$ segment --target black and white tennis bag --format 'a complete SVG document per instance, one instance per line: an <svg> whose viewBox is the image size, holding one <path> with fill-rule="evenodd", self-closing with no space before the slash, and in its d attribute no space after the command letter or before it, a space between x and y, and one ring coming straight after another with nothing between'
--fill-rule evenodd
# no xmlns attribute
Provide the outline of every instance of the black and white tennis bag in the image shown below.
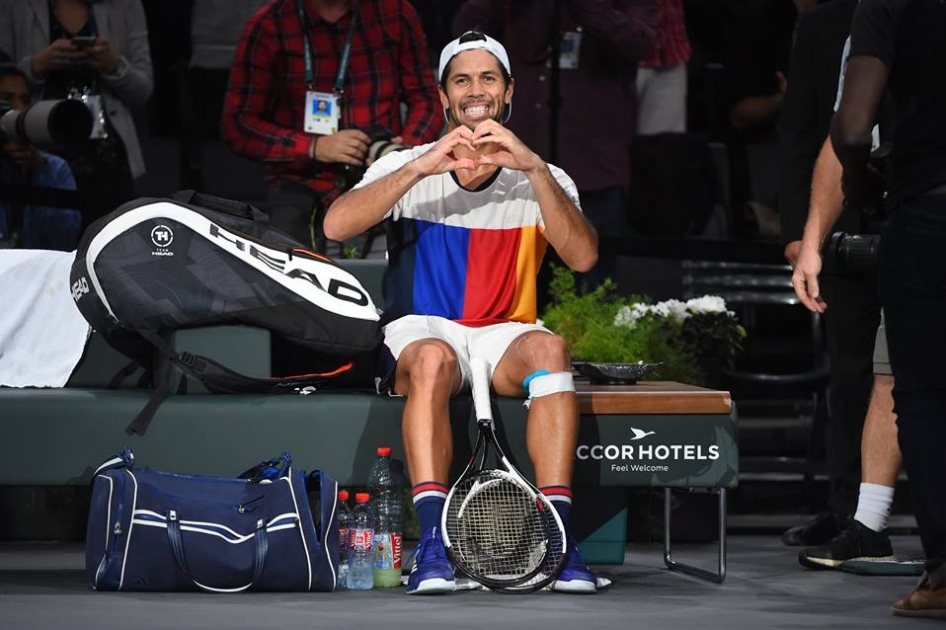
<svg viewBox="0 0 946 630"><path fill-rule="evenodd" d="M144 365L155 349L183 371L200 379L212 393L237 393L294 391L302 387L320 385L329 377L352 366L346 359L374 350L381 341L380 313L359 281L330 258L311 251L298 242L268 225L268 217L252 205L183 190L168 199L148 198L129 202L92 224L81 239L70 277L73 298L84 317L111 346ZM328 359L333 368L321 374L259 379L239 374L207 358L173 350L167 332L210 325L243 325L265 328Z"/></svg>

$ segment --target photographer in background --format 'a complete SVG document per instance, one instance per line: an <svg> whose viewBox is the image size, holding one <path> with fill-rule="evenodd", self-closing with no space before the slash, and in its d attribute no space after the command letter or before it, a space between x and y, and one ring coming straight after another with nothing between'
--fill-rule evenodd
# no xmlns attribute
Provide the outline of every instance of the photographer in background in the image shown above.
<svg viewBox="0 0 946 630"><path fill-rule="evenodd" d="M0 131L0 248L15 247L71 251L75 249L81 232L81 216L77 210L34 205L6 198L3 191L9 187L36 187L75 190L75 180L67 163L57 156L40 151L32 144L6 137ZM14 64L0 64L0 117L10 110L25 111L32 101L27 75Z"/></svg>
<svg viewBox="0 0 946 630"><path fill-rule="evenodd" d="M413 146L435 141L444 124L433 72L429 65L426 41L417 13L406 0L274 0L257 12L246 25L233 62L222 118L222 135L235 153L265 162L267 169L267 208L273 226L312 246L320 239L323 211L345 190L358 181L369 161L369 146L384 135L389 142ZM402 123L402 106L406 106L406 117Z"/></svg>
<svg viewBox="0 0 946 630"><path fill-rule="evenodd" d="M888 83L894 102L898 126L891 161L891 175L886 203L889 219L883 231L879 253L880 294L885 313L888 347L895 384L893 392L900 448L909 477L917 521L927 558L926 573L915 591L893 604L894 615L946 619L946 460L943 456L946 438L946 331L941 324L946 316L946 288L942 276L946 237L946 86L942 79L946 74L946 4L938 0L861 0L853 20L851 50L840 107L832 122L831 141L842 166L845 204L865 206L871 189L868 164L873 121ZM814 264L793 275L793 283L809 308L817 308L821 297L817 280L818 266ZM802 256L817 264L817 251L803 250L797 267L802 268Z"/></svg>
<svg viewBox="0 0 946 630"><path fill-rule="evenodd" d="M9 52L32 82L34 94L43 99L79 99L88 106L95 119L92 134L86 142L56 150L67 161L75 176L77 187L87 201L82 213L85 226L135 196L134 181L146 171L131 108L145 104L154 89L146 20L141 0L0 0L0 48Z"/></svg>

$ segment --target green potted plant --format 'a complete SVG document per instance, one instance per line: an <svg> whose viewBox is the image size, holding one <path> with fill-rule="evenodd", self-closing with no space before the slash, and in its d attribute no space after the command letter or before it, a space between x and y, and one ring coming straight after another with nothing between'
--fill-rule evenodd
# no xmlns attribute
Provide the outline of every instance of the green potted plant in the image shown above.
<svg viewBox="0 0 946 630"><path fill-rule="evenodd" d="M551 303L542 315L542 324L568 341L574 360L598 363L661 363L653 374L648 377L712 387L717 381L720 369L731 367L746 332L719 296L705 296L686 301L670 300L656 303L640 295L623 296L617 293L610 279L590 292L582 294L577 291L574 275L569 270L555 267L550 288Z"/></svg>

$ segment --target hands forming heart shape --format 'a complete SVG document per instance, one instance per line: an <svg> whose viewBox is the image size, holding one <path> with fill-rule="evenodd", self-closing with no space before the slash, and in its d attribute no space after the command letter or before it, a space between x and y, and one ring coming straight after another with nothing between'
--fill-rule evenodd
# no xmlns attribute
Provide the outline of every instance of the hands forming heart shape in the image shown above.
<svg viewBox="0 0 946 630"><path fill-rule="evenodd" d="M422 172L426 175L430 175L459 170L475 170L486 165L497 166L526 172L540 167L544 162L518 139L510 130L493 120L484 120L472 130L465 126L459 126L441 138L425 155L418 159Z"/></svg>

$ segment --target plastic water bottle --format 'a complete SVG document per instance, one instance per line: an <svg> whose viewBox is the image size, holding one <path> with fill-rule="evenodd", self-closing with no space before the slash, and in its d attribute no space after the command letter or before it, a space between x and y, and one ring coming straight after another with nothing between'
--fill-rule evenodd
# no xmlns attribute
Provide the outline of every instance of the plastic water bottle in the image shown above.
<svg viewBox="0 0 946 630"><path fill-rule="evenodd" d="M371 496L367 493L357 493L355 497L356 502L349 525L349 565L347 581L349 590L365 590L372 589L374 584L373 575L373 546L374 530L369 502Z"/></svg>
<svg viewBox="0 0 946 630"><path fill-rule="evenodd" d="M401 583L402 532L401 517L401 501L398 484L398 478L391 459L391 447L378 447L377 452L378 458L372 468L368 480L368 485L374 498L377 518L376 523L374 563L374 586L378 588L399 587Z"/></svg>
<svg viewBox="0 0 946 630"><path fill-rule="evenodd" d="M348 503L349 493L346 489L338 492L338 520L339 542L339 561L337 585L337 590L343 590L348 588L347 583L349 568L349 524L352 517L352 512Z"/></svg>

